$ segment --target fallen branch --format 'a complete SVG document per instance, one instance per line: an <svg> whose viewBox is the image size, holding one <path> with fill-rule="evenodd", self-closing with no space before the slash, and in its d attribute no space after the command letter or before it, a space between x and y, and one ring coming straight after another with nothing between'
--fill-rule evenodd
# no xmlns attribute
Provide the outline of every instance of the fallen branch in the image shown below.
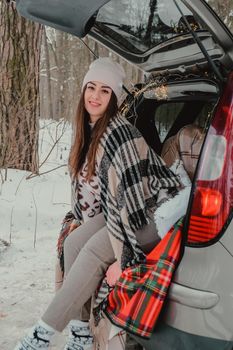
<svg viewBox="0 0 233 350"><path fill-rule="evenodd" d="M38 168L40 169L46 162L50 156L55 147L59 142L64 135L66 128L67 122L63 120L61 120L56 127L56 139L53 144L50 150L43 161L40 163ZM28 177L27 175L26 180L28 180L37 176L43 175L52 171L56 170L61 167L65 166L67 165L61 165L51 170L41 173L31 173ZM58 127L63 124L63 126L61 134L59 137L57 137Z"/></svg>
<svg viewBox="0 0 233 350"><path fill-rule="evenodd" d="M65 133L61 134L59 138L57 139L56 140L50 150L45 158L39 166L39 168L41 168L43 164L47 161L49 157L56 145L60 140L63 136L64 134Z"/></svg>
<svg viewBox="0 0 233 350"><path fill-rule="evenodd" d="M28 180L32 178L46 174L56 170L60 168L68 166L66 165L68 164L65 164L61 165L55 168L49 170L42 173L35 174L31 173L27 178L26 176L26 180Z"/></svg>

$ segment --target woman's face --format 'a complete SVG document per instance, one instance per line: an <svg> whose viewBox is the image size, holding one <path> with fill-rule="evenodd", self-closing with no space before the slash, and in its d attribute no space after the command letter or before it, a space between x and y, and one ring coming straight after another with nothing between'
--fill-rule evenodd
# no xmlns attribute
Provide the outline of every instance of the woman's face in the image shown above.
<svg viewBox="0 0 233 350"><path fill-rule="evenodd" d="M90 82L88 82L87 85L84 95L84 101L85 107L90 116L90 120L91 122L95 122L104 115L110 100L112 92L112 89L108 86L100 82L94 81Z"/></svg>

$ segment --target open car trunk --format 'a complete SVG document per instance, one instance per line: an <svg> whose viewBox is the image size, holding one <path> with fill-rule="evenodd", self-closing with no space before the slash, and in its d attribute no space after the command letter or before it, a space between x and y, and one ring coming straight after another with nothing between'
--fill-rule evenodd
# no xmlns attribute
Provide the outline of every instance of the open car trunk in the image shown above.
<svg viewBox="0 0 233 350"><path fill-rule="evenodd" d="M216 60L220 60L226 69L232 66L233 58L232 35L217 16L213 13L204 0L161 0L90 0L86 1L76 0L58 0L54 1L40 0L16 0L17 8L20 14L30 19L80 37L89 34L96 39L129 61L145 71L149 71L177 66L184 66L207 61L190 32L191 28L206 48L209 56ZM186 19L191 27L187 29Z"/></svg>

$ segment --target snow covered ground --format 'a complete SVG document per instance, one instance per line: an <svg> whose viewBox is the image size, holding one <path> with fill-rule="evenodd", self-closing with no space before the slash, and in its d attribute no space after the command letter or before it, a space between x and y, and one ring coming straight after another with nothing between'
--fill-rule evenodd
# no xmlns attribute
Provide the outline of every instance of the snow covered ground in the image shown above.
<svg viewBox="0 0 233 350"><path fill-rule="evenodd" d="M0 177L0 350L12 350L17 342L24 334L27 328L31 327L36 320L40 317L53 296L54 290L54 264L56 253L56 244L57 236L63 216L70 208L70 182L67 167L62 165L67 163L71 137L71 125L63 122L55 122L51 121L40 121L40 140L39 144L40 164L47 157L55 142L59 139L49 157L40 169L40 174L59 166L57 170L27 180L28 172L13 170L8 170L6 179L3 183ZM57 336L52 345L52 349L63 349L65 340L66 331L61 335ZM2 240L11 244L6 247ZM3 170L1 176L5 176Z"/></svg>

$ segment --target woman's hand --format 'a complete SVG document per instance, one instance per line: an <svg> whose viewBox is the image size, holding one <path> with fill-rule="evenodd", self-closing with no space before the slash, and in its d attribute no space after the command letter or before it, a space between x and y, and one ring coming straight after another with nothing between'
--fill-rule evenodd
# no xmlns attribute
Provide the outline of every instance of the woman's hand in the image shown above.
<svg viewBox="0 0 233 350"><path fill-rule="evenodd" d="M122 271L120 267L118 262L117 261L110 265L107 270L106 275L107 282L109 286L114 286L116 282L119 278L122 273Z"/></svg>

